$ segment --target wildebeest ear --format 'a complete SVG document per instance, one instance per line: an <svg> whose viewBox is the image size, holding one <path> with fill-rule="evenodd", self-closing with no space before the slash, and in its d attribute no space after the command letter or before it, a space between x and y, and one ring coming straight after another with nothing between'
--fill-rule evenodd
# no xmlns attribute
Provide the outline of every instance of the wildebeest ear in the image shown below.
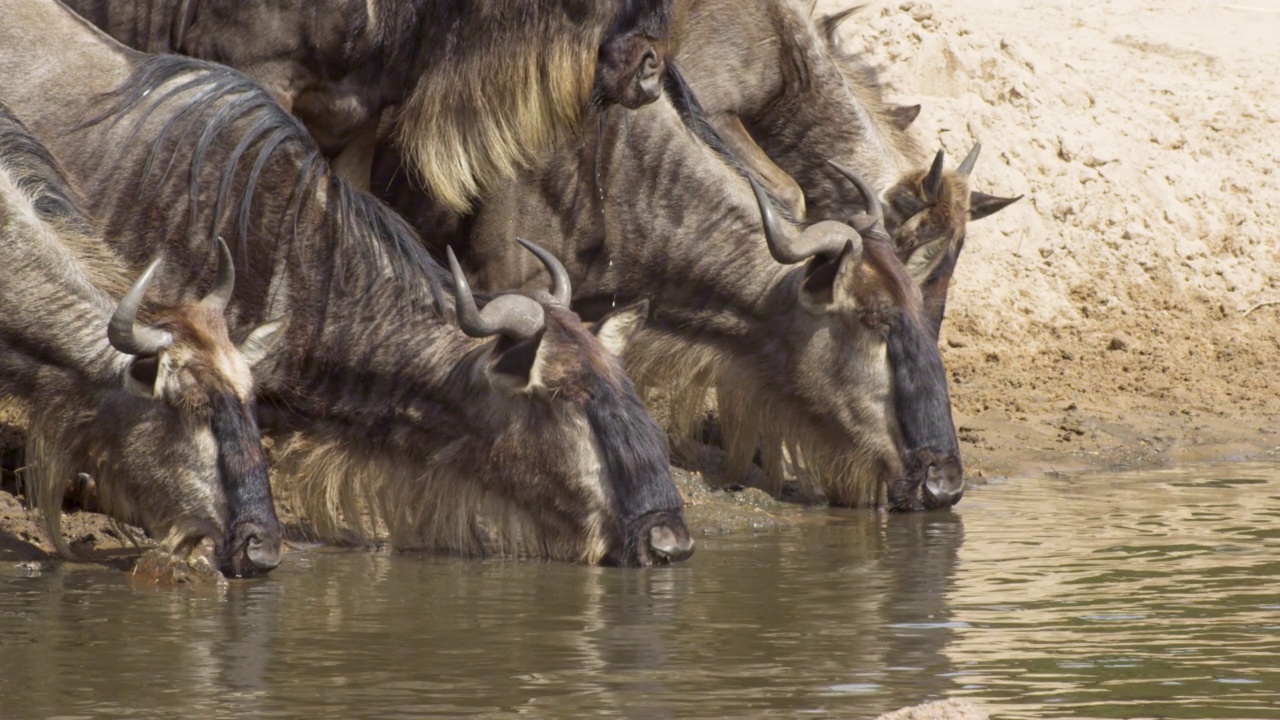
<svg viewBox="0 0 1280 720"><path fill-rule="evenodd" d="M491 376L499 380L501 385L513 390L520 391L542 386L543 369L548 361L549 347L542 332L531 339L520 341L513 341L503 338L498 343L490 369Z"/></svg>
<svg viewBox="0 0 1280 720"><path fill-rule="evenodd" d="M898 105L890 106L887 112L893 126L900 131L906 130L916 119L921 111L922 107L920 104L908 106Z"/></svg>
<svg viewBox="0 0 1280 720"><path fill-rule="evenodd" d="M282 336L281 331L285 325L282 319L268 322L253 329L245 340L241 342L238 348L251 368L255 366L277 347Z"/></svg>
<svg viewBox="0 0 1280 720"><path fill-rule="evenodd" d="M937 267L946 258L950 238L945 236L936 240L921 245L911 250L902 261L907 273L917 285L923 285Z"/></svg>
<svg viewBox="0 0 1280 720"><path fill-rule="evenodd" d="M852 286L857 268L862 261L861 245L848 249L837 258L819 257L811 258L807 263L800 289L800 300L803 307L810 312L816 313L827 312L835 308L857 303L856 297L846 291Z"/></svg>
<svg viewBox="0 0 1280 720"><path fill-rule="evenodd" d="M990 195L973 190L970 194L970 203L969 220L976 220L982 219L1003 209L1009 205L1021 199L1022 195L1011 198L1006 198Z"/></svg>
<svg viewBox="0 0 1280 720"><path fill-rule="evenodd" d="M616 356L621 357L634 334L643 326L648 317L650 305L646 298L638 302L612 312L590 326L590 330L595 334L605 348Z"/></svg>
<svg viewBox="0 0 1280 720"><path fill-rule="evenodd" d="M125 389L132 394L149 399L154 399L156 395L156 383L158 375L159 365L158 356L141 356L133 359L127 370L125 380Z"/></svg>

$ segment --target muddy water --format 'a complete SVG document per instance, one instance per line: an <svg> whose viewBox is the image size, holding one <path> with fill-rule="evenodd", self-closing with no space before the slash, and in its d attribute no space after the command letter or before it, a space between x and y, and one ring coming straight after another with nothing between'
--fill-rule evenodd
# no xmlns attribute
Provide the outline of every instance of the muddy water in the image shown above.
<svg viewBox="0 0 1280 720"><path fill-rule="evenodd" d="M551 717L862 717L940 697L968 697L1003 717L1280 718L1280 467L1253 465L1169 473L1009 482L972 492L957 512L898 517L823 511L806 512L787 530L761 535L702 538L697 558L682 567L632 571L536 563L478 562L405 554L306 551L295 554L269 580L235 584L226 593L145 590L106 570L65 566L45 572L0 568L0 717Z"/></svg>

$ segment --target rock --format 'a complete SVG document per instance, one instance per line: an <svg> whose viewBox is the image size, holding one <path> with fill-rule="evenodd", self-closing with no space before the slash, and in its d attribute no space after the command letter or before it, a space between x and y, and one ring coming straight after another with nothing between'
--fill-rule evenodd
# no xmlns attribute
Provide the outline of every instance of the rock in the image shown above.
<svg viewBox="0 0 1280 720"><path fill-rule="evenodd" d="M1080 155L1080 144L1073 136L1064 134L1058 136L1058 155L1060 159L1067 162L1071 162Z"/></svg>
<svg viewBox="0 0 1280 720"><path fill-rule="evenodd" d="M138 559L129 577L135 584L164 587L191 586L219 588L227 586L227 581L205 556L197 556L189 560L175 558L172 554L156 549L146 552Z"/></svg>
<svg viewBox="0 0 1280 720"><path fill-rule="evenodd" d="M923 704L918 706L905 708L879 716L878 720L989 720L989 715L977 706L970 702L962 700L947 699Z"/></svg>
<svg viewBox="0 0 1280 720"><path fill-rule="evenodd" d="M910 14L913 20L920 23L933 18L933 7L928 3L905 2L901 4L900 9Z"/></svg>

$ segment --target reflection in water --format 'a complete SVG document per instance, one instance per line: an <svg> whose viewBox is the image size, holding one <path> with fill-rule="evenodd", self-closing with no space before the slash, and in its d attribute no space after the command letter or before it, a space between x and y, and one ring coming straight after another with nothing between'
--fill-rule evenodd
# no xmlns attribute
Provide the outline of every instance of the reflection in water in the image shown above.
<svg viewBox="0 0 1280 720"><path fill-rule="evenodd" d="M298 553L266 580L234 584L226 593L144 590L105 570L68 566L35 578L0 567L0 718L118 714L125 717L460 716L496 718L598 716L623 718L774 717L807 713L858 718L939 697L966 695L1010 717L1057 714L1079 717L1268 717L1280 686L1276 668L1280 602L1274 583L1280 539L1280 472L1253 465L1209 481L1194 473L1018 482L969 494L959 511L902 516L807 510L793 530L763 536L700 539L699 555L683 567L625 570L508 561L476 562L424 555L314 551Z"/></svg>
<svg viewBox="0 0 1280 720"><path fill-rule="evenodd" d="M1280 474L1274 466L1222 468L1208 477L1205 470L1154 473L1143 476L1014 483L977 494L964 514L972 540L961 552L962 572L950 599L953 609L968 625L946 651L963 667L975 696L996 696L1023 704L1027 714L1083 717L1280 718L1280 554Z"/></svg>

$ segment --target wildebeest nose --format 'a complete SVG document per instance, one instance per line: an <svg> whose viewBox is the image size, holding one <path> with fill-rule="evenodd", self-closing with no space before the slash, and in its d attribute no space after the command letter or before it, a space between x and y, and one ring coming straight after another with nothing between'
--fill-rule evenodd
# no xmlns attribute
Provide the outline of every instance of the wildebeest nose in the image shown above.
<svg viewBox="0 0 1280 720"><path fill-rule="evenodd" d="M263 541L256 534L249 538L245 551L248 560L261 572L269 571L277 567L281 561L281 543L277 540L273 541L269 540Z"/></svg>
<svg viewBox="0 0 1280 720"><path fill-rule="evenodd" d="M654 554L671 562L677 562L685 560L693 554L695 542L686 529L681 528L677 530L664 525L658 525L651 528L649 532L649 545Z"/></svg>
<svg viewBox="0 0 1280 720"><path fill-rule="evenodd" d="M964 493L964 484L963 473L957 463L945 463L941 465L930 465L927 470L924 485L926 492L942 506L954 505Z"/></svg>

